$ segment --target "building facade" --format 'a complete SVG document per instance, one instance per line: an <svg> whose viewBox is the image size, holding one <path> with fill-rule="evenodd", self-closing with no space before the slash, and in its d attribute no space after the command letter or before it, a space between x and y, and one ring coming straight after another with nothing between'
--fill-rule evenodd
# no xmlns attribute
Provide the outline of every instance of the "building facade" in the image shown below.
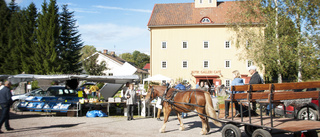
<svg viewBox="0 0 320 137"><path fill-rule="evenodd" d="M119 57L115 56L115 52L113 51L109 53L108 54L108 50L103 50L103 52L102 53L98 52L96 52L90 56L87 58L89 58L97 54L98 54L97 63L99 64L103 61L107 62L106 63L107 70L105 70L102 72L108 76L114 76L133 75L138 75L140 83L142 83L143 79L147 78L149 73L146 71L136 67L125 60ZM85 73L84 71L83 73Z"/></svg>
<svg viewBox="0 0 320 137"><path fill-rule="evenodd" d="M197 83L203 81L207 82L211 85L219 86L223 84L226 86L230 86L233 76L232 71L239 70L244 81L248 83L250 79L248 68L253 64L251 60L241 59L240 54L243 50L240 48L236 48L232 37L235 36L235 32L231 31L226 25L228 19L227 14L228 10L237 4L234 2L218 2L215 0L195 0L195 3L156 4L154 8L148 24L148 26L150 33L150 72L151 76L159 74L172 78L176 81L181 80L190 82L193 86Z"/></svg>

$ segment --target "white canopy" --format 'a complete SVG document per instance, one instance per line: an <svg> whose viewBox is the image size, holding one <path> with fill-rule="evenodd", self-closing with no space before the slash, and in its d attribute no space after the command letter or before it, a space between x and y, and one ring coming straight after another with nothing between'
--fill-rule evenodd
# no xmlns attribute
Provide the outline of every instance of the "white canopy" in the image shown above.
<svg viewBox="0 0 320 137"><path fill-rule="evenodd" d="M25 74L17 74L19 75L15 75L9 76L9 82L10 80L13 84L26 81L39 80L69 80L74 79L91 81L98 82L112 83L119 84L123 84L127 82L132 82L139 79L140 78L136 75L117 76L102 76L84 75L43 75Z"/></svg>
<svg viewBox="0 0 320 137"><path fill-rule="evenodd" d="M164 76L160 74L156 74L158 75L154 75L153 77L148 77L150 78L143 79L143 83L146 81L158 81L167 80L165 81L173 80L171 78Z"/></svg>

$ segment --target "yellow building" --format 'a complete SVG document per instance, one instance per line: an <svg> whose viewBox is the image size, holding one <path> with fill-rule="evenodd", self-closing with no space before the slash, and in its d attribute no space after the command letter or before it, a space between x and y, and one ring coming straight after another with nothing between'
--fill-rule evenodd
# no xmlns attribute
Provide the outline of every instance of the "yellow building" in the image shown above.
<svg viewBox="0 0 320 137"><path fill-rule="evenodd" d="M223 84L229 86L233 78L232 71L239 70L243 79L248 83L250 79L249 75L248 68L253 63L249 60L240 60L238 53L242 51L241 49L237 49L233 43L232 36L236 34L226 27L227 17L227 13L230 8L237 3L232 1L224 2L218 2L215 0L195 0L195 3L182 3L160 4L155 5L151 16L148 25L150 32L150 56L151 62L150 66L151 72L151 76L159 74L169 77L176 81L179 79L190 82L195 87L196 82L205 81L215 85L215 86Z"/></svg>

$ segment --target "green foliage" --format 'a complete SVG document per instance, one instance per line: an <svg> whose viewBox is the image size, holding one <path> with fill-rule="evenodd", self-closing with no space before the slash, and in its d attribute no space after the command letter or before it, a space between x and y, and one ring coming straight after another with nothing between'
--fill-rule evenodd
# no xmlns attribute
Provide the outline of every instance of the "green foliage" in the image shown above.
<svg viewBox="0 0 320 137"><path fill-rule="evenodd" d="M61 44L59 45L60 55L61 59L62 57L62 69L61 71L65 74L76 74L82 72L81 68L82 64L78 62L80 62L81 55L80 52L81 49L83 44L81 41L80 36L82 35L78 34L78 33L76 25L76 21L73 17L74 12L69 12L67 8L67 5L63 5L62 11L60 19L61 29L60 40L61 38Z"/></svg>
<svg viewBox="0 0 320 137"><path fill-rule="evenodd" d="M32 91L33 90L41 87L38 86L38 81L36 80L31 83L32 87Z"/></svg>
<svg viewBox="0 0 320 137"><path fill-rule="evenodd" d="M124 53L120 55L120 59L121 58L127 61L128 62L132 63L139 68L143 68L146 64L150 62L150 56L147 55L143 53L140 53L139 51L135 51L131 54L132 53Z"/></svg>
<svg viewBox="0 0 320 137"><path fill-rule="evenodd" d="M88 73L86 74L93 75L105 75L105 73L103 73L103 71L109 69L106 66L106 62L104 61L100 62L100 64L99 64L97 59L99 55L100 54L96 54L92 56L84 61L83 62L84 70Z"/></svg>
<svg viewBox="0 0 320 137"><path fill-rule="evenodd" d="M303 72L304 78L306 80L319 69L319 57L319 52L313 48L315 48L311 38L316 34L316 27L319 22L315 22L314 19L319 20L319 12L314 12L314 10L319 10L319 3L317 3L306 1L299 1L299 3L294 3L298 1L291 0L285 1L279 1L261 0L257 1L244 1L240 2L237 8L242 10L229 10L229 26L231 30L236 32L236 34L233 38L237 47L245 50L239 54L239 59L248 59L253 61L259 66L265 70L265 77L267 82L275 82L277 78L279 83L282 79L282 75L285 81L297 81L294 79L300 79L299 72ZM305 33L302 32L302 27L306 27L304 29ZM305 26L300 23L304 20ZM274 2L277 2L278 7L276 7ZM315 19L310 18L311 16Z"/></svg>
<svg viewBox="0 0 320 137"><path fill-rule="evenodd" d="M90 45L86 45L81 49L81 53L82 57L81 55L81 60L84 60L88 57L92 55L96 52L97 52L96 48L94 46Z"/></svg>

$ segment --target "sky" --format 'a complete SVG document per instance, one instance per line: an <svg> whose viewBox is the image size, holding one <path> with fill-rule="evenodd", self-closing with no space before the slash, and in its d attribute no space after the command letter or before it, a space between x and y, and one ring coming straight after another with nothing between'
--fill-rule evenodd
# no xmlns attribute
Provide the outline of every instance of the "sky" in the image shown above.
<svg viewBox="0 0 320 137"><path fill-rule="evenodd" d="M131 53L136 50L149 55L150 51L150 33L147 26L150 17L155 4L160 3L191 3L195 0L56 0L60 11L63 4L67 4L69 11L74 11L74 17L77 21L78 30L85 45L93 45L99 51L106 49L109 51L114 51L118 55L124 53ZM44 0L16 0L15 2L22 8L26 8L31 2L35 3L39 11L41 10L41 6ZM4 0L8 3L12 0ZM46 0L48 4L51 0Z"/></svg>

